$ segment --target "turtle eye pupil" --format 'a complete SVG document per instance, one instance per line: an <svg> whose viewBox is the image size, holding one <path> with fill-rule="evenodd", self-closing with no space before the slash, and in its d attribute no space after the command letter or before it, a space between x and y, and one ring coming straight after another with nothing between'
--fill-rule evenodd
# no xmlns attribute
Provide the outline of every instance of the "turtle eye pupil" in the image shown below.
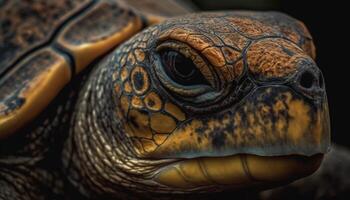
<svg viewBox="0 0 350 200"><path fill-rule="evenodd" d="M185 85L207 84L209 83L205 80L205 79L201 73L193 63L191 59L187 58L180 53L176 51L172 50L165 50L167 51L162 51L160 54L163 67L168 76L174 81L180 84Z"/></svg>
<svg viewBox="0 0 350 200"><path fill-rule="evenodd" d="M192 65L193 65L191 61L190 60L183 57L182 55L175 52L170 52L168 53L172 56L174 56L174 70L176 73L178 75L184 78L188 78L189 77L195 72L195 70Z"/></svg>

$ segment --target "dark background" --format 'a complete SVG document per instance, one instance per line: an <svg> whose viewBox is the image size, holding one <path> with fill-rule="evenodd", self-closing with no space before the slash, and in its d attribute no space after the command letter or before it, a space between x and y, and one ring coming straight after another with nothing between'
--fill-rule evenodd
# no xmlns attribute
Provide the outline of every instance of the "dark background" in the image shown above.
<svg viewBox="0 0 350 200"><path fill-rule="evenodd" d="M294 0L191 0L200 10L220 10L237 9L260 10L271 10L280 11L285 13L304 22L313 36L317 51L317 57L316 61L319 67L322 71L325 79L331 119L332 139L336 143L345 145L350 147L350 140L348 136L350 125L349 117L350 119L350 99L349 95L350 91L350 75L349 71L350 65L350 47L349 43L350 35L350 8L345 1L335 0L306 0L302 1Z"/></svg>

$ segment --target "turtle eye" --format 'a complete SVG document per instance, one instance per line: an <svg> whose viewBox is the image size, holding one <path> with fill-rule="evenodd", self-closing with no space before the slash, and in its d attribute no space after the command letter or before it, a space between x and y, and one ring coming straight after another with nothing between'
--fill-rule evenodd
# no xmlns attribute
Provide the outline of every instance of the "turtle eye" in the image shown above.
<svg viewBox="0 0 350 200"><path fill-rule="evenodd" d="M194 85L198 85L202 84L209 85L208 81L204 78L202 74L194 64L191 59L188 58L176 51L172 50L164 50L160 52L161 61L164 69L164 70L169 77L174 81L179 84L187 86Z"/></svg>

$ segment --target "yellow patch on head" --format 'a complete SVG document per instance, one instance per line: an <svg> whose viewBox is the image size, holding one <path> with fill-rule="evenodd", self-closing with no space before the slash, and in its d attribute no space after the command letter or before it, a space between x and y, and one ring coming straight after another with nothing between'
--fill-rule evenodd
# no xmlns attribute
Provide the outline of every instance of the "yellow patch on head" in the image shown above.
<svg viewBox="0 0 350 200"><path fill-rule="evenodd" d="M135 55L138 62L140 62L144 61L145 57L145 53L140 49L136 49L135 51Z"/></svg>
<svg viewBox="0 0 350 200"><path fill-rule="evenodd" d="M147 108L153 111L157 111L161 110L162 106L162 101L157 93L156 93L152 91L153 92L148 93L144 100L144 102Z"/></svg>
<svg viewBox="0 0 350 200"><path fill-rule="evenodd" d="M126 67L123 67L121 71L120 77L122 82L123 81L126 80L129 74L129 73Z"/></svg>
<svg viewBox="0 0 350 200"><path fill-rule="evenodd" d="M176 123L175 120L168 116L160 113L153 113L150 118L151 128L155 131L159 133L169 133L173 131L176 127Z"/></svg>
<svg viewBox="0 0 350 200"><path fill-rule="evenodd" d="M135 63L135 58L133 54L131 53L129 53L128 56L127 61L128 59L129 65L134 65Z"/></svg>
<svg viewBox="0 0 350 200"><path fill-rule="evenodd" d="M127 96L123 95L122 97L121 95L120 101L120 105L123 115L126 115L128 111L129 107L129 100Z"/></svg>
<svg viewBox="0 0 350 200"><path fill-rule="evenodd" d="M141 98L137 96L133 96L131 102L132 106L136 108L140 108L144 107L144 106L143 102Z"/></svg>
<svg viewBox="0 0 350 200"><path fill-rule="evenodd" d="M129 81L126 81L124 84L124 91L128 93L131 93L132 92L132 88Z"/></svg>
<svg viewBox="0 0 350 200"><path fill-rule="evenodd" d="M291 117L288 128L288 133L289 137L291 137L294 142L297 143L301 140L303 139L303 134L306 132L309 125L311 119L310 118L308 114L310 108L303 102L303 101L297 100L290 102L288 112Z"/></svg>
<svg viewBox="0 0 350 200"><path fill-rule="evenodd" d="M154 151L157 147L157 146L152 140L146 139L140 139L141 142L143 147L146 152L150 152Z"/></svg>
<svg viewBox="0 0 350 200"><path fill-rule="evenodd" d="M166 140L169 135L167 134L156 134L153 136L153 140L154 140L156 144L160 145L161 144Z"/></svg>
<svg viewBox="0 0 350 200"><path fill-rule="evenodd" d="M128 120L127 122L130 128L131 128L131 132L126 133L130 136L140 137L143 138L147 138L151 139L152 137L152 132L149 126L149 118L147 114L139 112L138 110L133 109L129 112L128 116Z"/></svg>
<svg viewBox="0 0 350 200"><path fill-rule="evenodd" d="M167 102L165 105L165 111L172 115L173 116L180 121L182 121L186 119L185 113L177 106L171 103Z"/></svg>
<svg viewBox="0 0 350 200"><path fill-rule="evenodd" d="M134 90L136 94L141 95L145 93L148 89L150 87L149 78L147 71L142 67L141 66L137 66L132 70L131 75L131 83Z"/></svg>

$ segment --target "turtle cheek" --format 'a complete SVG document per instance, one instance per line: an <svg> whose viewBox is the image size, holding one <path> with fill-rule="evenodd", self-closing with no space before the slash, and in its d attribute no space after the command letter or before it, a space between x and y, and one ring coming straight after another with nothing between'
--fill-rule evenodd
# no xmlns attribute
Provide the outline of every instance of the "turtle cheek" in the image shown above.
<svg viewBox="0 0 350 200"><path fill-rule="evenodd" d="M240 102L236 105L222 112L189 120L181 124L170 135L165 142L161 145L153 152L147 155L148 157L161 158L192 158L209 156L212 157L219 157L240 154L250 154L262 156L273 156L298 155L309 156L327 152L330 144L329 118L327 104L325 98L322 104L314 103L285 86L264 86L254 90Z"/></svg>

